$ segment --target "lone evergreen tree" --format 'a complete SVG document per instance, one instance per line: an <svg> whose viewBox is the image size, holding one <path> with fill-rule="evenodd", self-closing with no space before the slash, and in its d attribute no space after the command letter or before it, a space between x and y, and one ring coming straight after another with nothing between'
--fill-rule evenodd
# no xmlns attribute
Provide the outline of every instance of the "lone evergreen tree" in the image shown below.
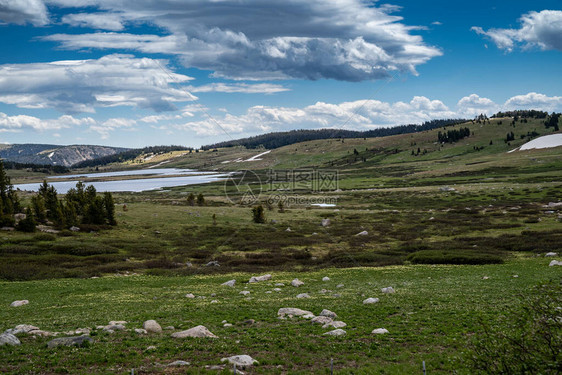
<svg viewBox="0 0 562 375"><path fill-rule="evenodd" d="M193 206L195 205L195 197L193 193L190 193L187 198L187 201L188 205Z"/></svg>
<svg viewBox="0 0 562 375"><path fill-rule="evenodd" d="M265 223L265 216L264 209L262 205L259 205L252 208L253 219L254 223L256 223L260 224Z"/></svg>
<svg viewBox="0 0 562 375"><path fill-rule="evenodd" d="M197 200L197 204L198 206L202 206L205 205L205 201L204 197L202 193L200 193L199 195L198 193Z"/></svg>
<svg viewBox="0 0 562 375"><path fill-rule="evenodd" d="M111 193L109 192L105 192L104 195L104 204L106 215L106 219L108 224L114 226L117 224L115 217L115 206L113 198Z"/></svg>

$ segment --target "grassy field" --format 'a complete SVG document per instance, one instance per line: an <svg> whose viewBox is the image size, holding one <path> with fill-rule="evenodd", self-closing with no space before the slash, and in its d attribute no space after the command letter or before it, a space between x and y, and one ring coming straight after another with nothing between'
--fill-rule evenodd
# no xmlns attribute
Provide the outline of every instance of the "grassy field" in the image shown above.
<svg viewBox="0 0 562 375"><path fill-rule="evenodd" d="M530 294L536 284L560 279L560 270L548 266L548 257L514 256L506 264L477 266L440 266L418 265L375 268L326 269L307 273L274 272L271 282L247 284L250 273L234 273L227 275L193 275L189 277L123 276L84 280L70 279L1 283L0 311L1 330L20 324L32 324L48 331L63 331L106 324L111 320L126 320L128 330L111 334L94 330L91 335L96 342L86 348L48 349L45 344L50 338L22 337L22 345L17 347L0 347L0 372L13 374L89 373L124 374L135 368L137 373L208 373L204 366L220 364L221 358L239 354L249 354L261 363L248 373L263 374L290 374L327 373L331 357L337 374L392 374L421 373L421 362L425 361L429 373L469 373L463 359L468 342L482 331L481 320L492 324L508 307L518 304L522 295ZM347 323L347 336L333 338L322 335L326 330L303 319L278 320L276 311L282 307L296 307L318 313L325 308L338 313L338 319ZM161 334L139 335L132 331L148 319L155 319L163 326L174 326L176 331L203 324L220 338L216 339L173 339L168 330ZM185 360L192 364L186 368L158 367L177 360ZM30 300L30 304L19 308L7 307L14 298ZM288 284L295 276L306 283L297 289ZM362 302L367 297L379 297L380 303L365 306ZM387 328L390 334L377 336L369 333L376 328ZM233 288L219 284L234 277L238 284ZM396 294L382 294L381 287L394 286ZM285 284L281 291L270 293L279 281ZM305 292L310 294L310 299L296 299L296 294ZM204 298L186 299L185 293L191 293ZM251 291L249 298L239 294L241 290ZM233 327L223 327L222 320L232 323ZM251 326L244 323L248 318L256 321ZM332 278L328 283L320 280L325 276Z"/></svg>
<svg viewBox="0 0 562 375"><path fill-rule="evenodd" d="M244 193L223 182L194 186L180 186L161 191L115 194L118 226L114 229L81 225L81 232L40 233L0 232L0 332L19 324L32 324L51 332L108 324L112 320L126 320L128 331L111 334L93 329L95 343L85 348L46 349L47 338L21 337L21 347L0 346L0 372L17 374L94 373L206 373L205 366L220 364L220 358L238 354L249 354L261 363L248 373L289 374L326 373L332 357L338 374L388 374L421 373L421 362L426 361L429 373L472 373L465 361L467 348L485 332L481 322L494 323L533 292L535 286L546 282L561 283L559 267L549 267L545 252L562 252L562 208L552 204L562 199L562 155L560 148L506 153L527 141L527 134L550 134L538 119L512 125L510 119L498 119L485 124L467 123L472 135L454 144L437 144L437 129L427 132L374 139L319 140L279 148L252 162L240 162L265 151L234 148L187 154L170 154L101 169L123 169L141 166L174 167L232 171L251 168L257 175L249 181L252 188L262 187L257 202L265 207L266 224L252 223L251 205L235 203ZM338 170L338 189L326 191L281 190L281 184L266 184L269 169L306 168ZM345 337L328 338L321 327L301 319L279 320L276 311L281 307L297 307L318 313L326 307L348 324ZM169 332L141 337L133 331L147 319L156 319L163 327L173 325L176 331L203 324L220 338L172 340ZM10 171L15 183L41 180L44 176ZM273 281L246 285L250 275L273 273ZM190 206L186 200L188 193L204 194L204 206ZM162 367L175 360L187 360L192 364L185 368ZM9 304L16 299L28 299L31 304L12 309ZM333 201L336 207L318 208L310 202ZM391 333L377 337L370 333L374 328L386 328ZM296 276L306 284L298 289L288 284ZM238 282L234 289L219 284L234 277ZM376 305L361 304L368 296L381 298ZM382 294L381 287L394 286L396 294ZM503 140L510 130L516 135L509 145ZM281 291L269 293L278 281L285 284ZM31 193L20 193L23 203L29 202ZM310 299L295 299L297 293L309 293ZM205 267L210 260L219 262L221 267ZM207 298L186 299L186 292ZM248 299L238 293L246 288L251 292ZM276 204L281 198L286 203L282 211ZM243 324L248 318L257 321L251 325ZM234 326L222 327L224 319ZM320 280L329 275L331 282Z"/></svg>

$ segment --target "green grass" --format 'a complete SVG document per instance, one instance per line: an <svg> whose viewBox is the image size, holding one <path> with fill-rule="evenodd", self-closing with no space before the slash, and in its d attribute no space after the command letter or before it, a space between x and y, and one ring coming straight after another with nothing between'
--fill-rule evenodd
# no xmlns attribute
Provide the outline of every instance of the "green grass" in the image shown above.
<svg viewBox="0 0 562 375"><path fill-rule="evenodd" d="M503 265L469 266L399 266L380 268L327 269L321 271L302 273L273 272L272 282L244 284L252 274L240 273L225 275L195 275L184 277L130 276L82 280L70 279L0 283L0 331L21 324L33 324L47 331L61 331L107 324L111 320L127 320L127 329L140 328L144 320L155 319L164 327L171 325L180 330L203 324L220 339L172 339L167 332L157 335L139 336L130 331L109 334L94 330L95 343L87 348L47 350L47 338L21 337L22 345L18 347L0 347L0 372L13 374L36 373L127 373L134 367L138 373L171 373L154 365L181 359L191 362L188 373L205 373L204 365L219 364L222 357L239 354L249 354L261 362L251 373L258 374L285 374L326 373L331 357L339 374L400 374L421 372L421 362L425 360L430 373L469 373L461 359L469 338L480 330L479 319L494 321L506 307L518 303L521 294L528 294L537 283L560 279L559 270L548 266L548 258L515 257ZM332 310L348 324L346 337L332 338L321 335L327 330L301 319L277 320L277 310L282 307L297 307L318 313L324 308ZM12 299L30 299L30 304L19 308L8 307ZM266 294L277 281L287 284L280 293ZM369 333L380 326L391 331L388 335L375 337ZM363 305L362 301L369 297L378 297L382 300L376 305ZM298 289L288 284L295 276L306 283ZM232 278L238 280L235 288L223 287L220 283ZM380 288L393 285L397 293L389 295L382 294ZM296 294L308 292L312 298L304 300L295 298ZM246 288L251 291L249 300L238 293ZM185 299L186 292L207 298ZM223 319L235 325L229 328L221 327ZM250 327L242 323L249 318L257 322ZM157 349L152 352L144 350L154 344ZM322 283L321 278L327 275L332 279ZM333 291L322 295L320 289ZM216 298L220 303L210 304Z"/></svg>

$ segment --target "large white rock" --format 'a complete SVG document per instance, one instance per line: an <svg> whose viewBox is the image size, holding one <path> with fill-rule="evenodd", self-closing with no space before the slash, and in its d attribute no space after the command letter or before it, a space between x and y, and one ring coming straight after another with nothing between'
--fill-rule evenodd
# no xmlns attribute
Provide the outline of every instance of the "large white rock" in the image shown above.
<svg viewBox="0 0 562 375"><path fill-rule="evenodd" d="M295 287L300 287L298 286L304 285L304 282L301 281L297 278L295 279L291 282L291 285Z"/></svg>
<svg viewBox="0 0 562 375"><path fill-rule="evenodd" d="M375 334L385 334L390 332L387 329L383 328L378 328L376 329L375 329L370 333Z"/></svg>
<svg viewBox="0 0 562 375"><path fill-rule="evenodd" d="M217 338L217 336L210 332L205 326L201 325L200 325L190 329L178 332L172 334L171 337L176 338L196 337L200 338L204 337Z"/></svg>
<svg viewBox="0 0 562 375"><path fill-rule="evenodd" d="M190 365L190 363L186 361L178 360L167 365L167 367L173 367L186 366Z"/></svg>
<svg viewBox="0 0 562 375"><path fill-rule="evenodd" d="M7 333L2 333L4 334L0 334L0 346L7 345L15 346L16 345L20 345L21 343L19 339L15 336L13 334Z"/></svg>
<svg viewBox="0 0 562 375"><path fill-rule="evenodd" d="M372 304L377 303L379 302L379 298L368 298L363 301L363 304Z"/></svg>
<svg viewBox="0 0 562 375"><path fill-rule="evenodd" d="M254 283L258 282L271 280L272 276L273 275L267 274L266 275L258 276L254 276L250 278L249 283Z"/></svg>
<svg viewBox="0 0 562 375"><path fill-rule="evenodd" d="M248 355L236 355L231 357L223 358L222 357L221 362L227 362L238 367L244 367L242 368L253 366L254 364L258 364L259 362Z"/></svg>
<svg viewBox="0 0 562 375"><path fill-rule="evenodd" d="M322 281L326 282L331 280L330 279L330 278L326 276L322 278Z"/></svg>
<svg viewBox="0 0 562 375"><path fill-rule="evenodd" d="M143 329L147 331L149 333L161 333L162 331L162 329L160 325L154 320L148 320L143 323Z"/></svg>
<svg viewBox="0 0 562 375"><path fill-rule="evenodd" d="M299 294L295 297L301 299L306 298L310 298L310 296L306 293L303 293Z"/></svg>
<svg viewBox="0 0 562 375"><path fill-rule="evenodd" d="M334 320L332 318L325 316L317 316L311 320L312 323L317 324L325 325L330 323Z"/></svg>
<svg viewBox="0 0 562 375"><path fill-rule="evenodd" d="M387 288L383 288L380 290L384 293L391 294L391 293L395 293L395 291L393 287L385 287Z"/></svg>
<svg viewBox="0 0 562 375"><path fill-rule="evenodd" d="M558 255L556 252L549 252L545 254L545 257L554 257Z"/></svg>
<svg viewBox="0 0 562 375"><path fill-rule="evenodd" d="M278 311L278 316L283 316L287 315L296 316L303 316L310 315L315 316L312 312L296 308L292 308L288 307L290 308L280 308Z"/></svg>
<svg viewBox="0 0 562 375"><path fill-rule="evenodd" d="M20 324L22 325L18 325L15 327L7 330L3 333L10 333L8 334L18 335L24 333L26 334L32 331L36 331L40 329L39 328L35 326L26 324Z"/></svg>
<svg viewBox="0 0 562 375"><path fill-rule="evenodd" d="M322 316L324 316L332 318L332 319L337 317L337 314L329 310L325 309L323 309L319 315Z"/></svg>
<svg viewBox="0 0 562 375"><path fill-rule="evenodd" d="M335 329L335 330L324 333L324 335L337 336L342 336L346 334L346 333L347 332L342 329Z"/></svg>
<svg viewBox="0 0 562 375"><path fill-rule="evenodd" d="M550 266L562 266L562 261L552 260L549 265Z"/></svg>
<svg viewBox="0 0 562 375"><path fill-rule="evenodd" d="M195 295L191 293L189 293L185 295L186 298L190 298L191 299L195 298Z"/></svg>
<svg viewBox="0 0 562 375"><path fill-rule="evenodd" d="M234 280L230 280L221 284L221 285L226 286L233 287L235 286L236 280L232 279Z"/></svg>
<svg viewBox="0 0 562 375"><path fill-rule="evenodd" d="M10 305L10 307L18 307L29 304L29 301L27 300L15 300L17 301L13 301Z"/></svg>
<svg viewBox="0 0 562 375"><path fill-rule="evenodd" d="M322 328L326 329L329 328L335 328L335 329L339 328L343 328L347 326L347 325L345 322L341 321L332 321L322 326Z"/></svg>

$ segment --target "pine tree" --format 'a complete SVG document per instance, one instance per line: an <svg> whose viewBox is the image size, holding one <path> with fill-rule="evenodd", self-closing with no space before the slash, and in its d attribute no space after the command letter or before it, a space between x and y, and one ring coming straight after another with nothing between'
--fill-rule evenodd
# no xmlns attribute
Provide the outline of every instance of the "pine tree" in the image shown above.
<svg viewBox="0 0 562 375"><path fill-rule="evenodd" d="M24 219L20 220L18 224L17 223L16 228L18 231L27 232L34 232L36 229L36 222L33 214L31 209L28 207L25 212L26 216Z"/></svg>
<svg viewBox="0 0 562 375"><path fill-rule="evenodd" d="M195 197L193 193L190 193L187 198L187 202L189 206L194 206L195 204Z"/></svg>
<svg viewBox="0 0 562 375"><path fill-rule="evenodd" d="M110 192L105 192L104 195L104 204L106 215L107 222L108 224L113 226L117 225L117 223L115 217L115 206L113 198Z"/></svg>
<svg viewBox="0 0 562 375"><path fill-rule="evenodd" d="M198 193L197 200L197 204L198 206L202 206L205 205L205 201L204 197L202 193L200 193L199 195Z"/></svg>
<svg viewBox="0 0 562 375"><path fill-rule="evenodd" d="M37 222L41 223L45 223L47 219L45 203L43 197L40 195L36 195L31 198L31 202L33 209L34 214Z"/></svg>
<svg viewBox="0 0 562 375"><path fill-rule="evenodd" d="M259 223L257 224L265 223L265 216L264 209L262 205L255 206L257 207L252 208L253 219L254 223Z"/></svg>

